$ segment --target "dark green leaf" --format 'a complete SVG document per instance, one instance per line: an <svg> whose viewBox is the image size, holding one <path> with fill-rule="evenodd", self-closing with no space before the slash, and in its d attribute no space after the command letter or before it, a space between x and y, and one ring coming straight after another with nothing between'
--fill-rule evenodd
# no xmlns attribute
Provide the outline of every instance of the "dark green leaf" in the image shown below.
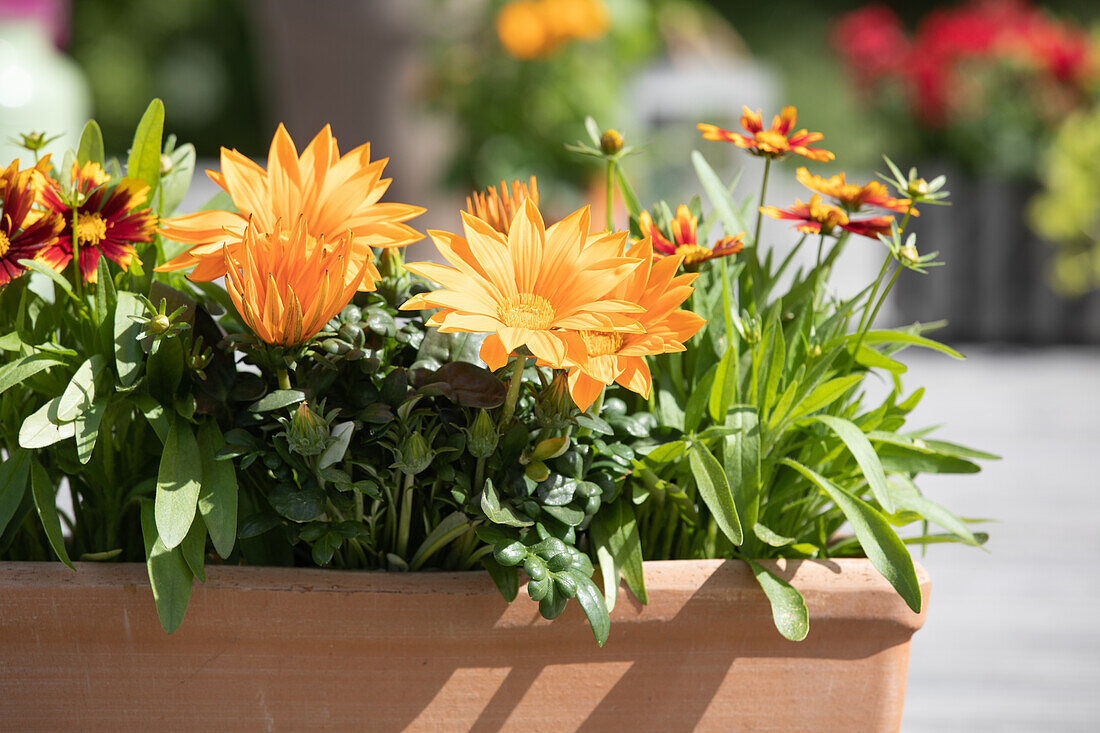
<svg viewBox="0 0 1100 733"><path fill-rule="evenodd" d="M747 560L756 579L764 591L771 604L774 622L777 629L785 638L794 641L802 641L807 636L809 629L808 611L801 593L788 583L753 561Z"/></svg>
<svg viewBox="0 0 1100 733"><path fill-rule="evenodd" d="M38 373L55 366L65 364L64 360L53 354L39 352L18 358L0 368L0 394L15 385L23 382Z"/></svg>
<svg viewBox="0 0 1100 733"><path fill-rule="evenodd" d="M202 458L196 439L189 423L177 416L170 418L170 426L161 457L157 480L155 504L155 516L158 535L166 548L171 549L179 545L187 535L195 516L202 478Z"/></svg>
<svg viewBox="0 0 1100 733"><path fill-rule="evenodd" d="M179 547L168 550L157 535L154 507L151 502L143 500L141 510L141 524L147 560L147 570L158 615L163 628L169 634L175 631L182 622L190 599L193 575Z"/></svg>
<svg viewBox="0 0 1100 733"><path fill-rule="evenodd" d="M271 392L258 401L251 405L248 409L253 412L265 412L292 406L305 400L305 396L304 392L294 389L287 390L278 390Z"/></svg>
<svg viewBox="0 0 1100 733"><path fill-rule="evenodd" d="M141 364L142 354L140 339L142 328L140 323L133 320L130 316L139 316L145 313L145 306L134 293L124 290L119 293L114 315L114 332L115 360L120 382L123 387L129 387L136 381Z"/></svg>
<svg viewBox="0 0 1100 733"><path fill-rule="evenodd" d="M717 365L714 379L710 392L708 407L710 415L715 424L722 424L736 396L738 386L736 382L737 360L739 356L736 348L728 348Z"/></svg>
<svg viewBox="0 0 1100 733"><path fill-rule="evenodd" d="M894 512L894 505L881 462L866 435L853 423L842 418L825 415L818 415L813 418L832 430L844 443L860 467L875 497L886 513Z"/></svg>
<svg viewBox="0 0 1100 733"><path fill-rule="evenodd" d="M34 501L42 525L50 545L54 552L65 565L75 570L67 552L57 509L55 488L45 469L36 458L32 458L30 465L31 484Z"/></svg>
<svg viewBox="0 0 1100 733"><path fill-rule="evenodd" d="M22 502L26 493L31 459L31 452L17 447L0 466L0 534L1 536Z"/></svg>
<svg viewBox="0 0 1100 733"><path fill-rule="evenodd" d="M514 567L506 567L497 562L491 555L481 559L481 564L488 572L504 599L510 603L516 598L518 591L518 570Z"/></svg>
<svg viewBox="0 0 1100 733"><path fill-rule="evenodd" d="M696 442L691 448L689 460L692 473L701 496L714 517L719 527L730 541L736 546L741 545L743 540L742 529L734 499L722 467L706 447Z"/></svg>
<svg viewBox="0 0 1100 733"><path fill-rule="evenodd" d="M196 439L202 462L201 485L198 501L198 508L216 551L223 558L228 558L233 549L237 530L238 490L236 473L231 459L219 460L214 458L224 445L224 439L215 421L207 420L199 428Z"/></svg>
<svg viewBox="0 0 1100 733"><path fill-rule="evenodd" d="M149 105L136 129L127 164L127 177L147 183L151 191L156 191L160 177L160 161L164 116L164 106L160 99L154 99Z"/></svg>
<svg viewBox="0 0 1100 733"><path fill-rule="evenodd" d="M201 582L205 582L204 563L204 558L206 546L207 530L201 517L196 517L193 522L185 538L178 548L193 575L198 578Z"/></svg>
<svg viewBox="0 0 1100 733"><path fill-rule="evenodd" d="M90 460L97 440L100 424L109 399L107 396L102 396L85 409L74 421L74 434L78 458L81 464L87 464Z"/></svg>
<svg viewBox="0 0 1100 733"><path fill-rule="evenodd" d="M610 617L603 595L593 581L582 573L570 570L569 575L575 580L577 588L576 597L588 620L595 639L599 645L603 646L607 639L610 631Z"/></svg>
<svg viewBox="0 0 1100 733"><path fill-rule="evenodd" d="M268 500L276 511L283 516L296 522L306 522L318 519L324 511L324 495L316 486L307 486L299 487L286 482L276 484L268 496Z"/></svg>
<svg viewBox="0 0 1100 733"><path fill-rule="evenodd" d="M443 519L431 532L416 551L409 563L410 570L416 571L422 568L428 560L449 543L457 539L470 530L469 518L461 510L456 510Z"/></svg>

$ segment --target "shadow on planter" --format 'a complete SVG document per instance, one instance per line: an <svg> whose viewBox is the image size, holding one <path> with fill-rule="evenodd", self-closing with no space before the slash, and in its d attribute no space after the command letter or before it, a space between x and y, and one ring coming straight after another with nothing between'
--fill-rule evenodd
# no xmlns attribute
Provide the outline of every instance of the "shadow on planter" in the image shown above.
<svg viewBox="0 0 1100 733"><path fill-rule="evenodd" d="M159 629L142 566L83 564L75 574L56 564L0 563L0 694L9 724L36 727L106 726L115 729L144 728L155 722L287 729L358 726L374 730L495 730L519 726L529 730L621 730L630 725L660 730L775 727L786 730L891 730L900 724L911 634L923 623L864 559L769 564L804 592L811 615L811 632L803 643L785 641L773 628L770 606L743 563L712 560L646 563L650 603L644 607L624 591L614 612L611 638L598 649L575 603L557 622L545 622L525 597L508 606L481 573L387 574L280 568L211 567L206 585L196 585L187 620L171 638ZM928 578L919 570L926 598Z"/></svg>

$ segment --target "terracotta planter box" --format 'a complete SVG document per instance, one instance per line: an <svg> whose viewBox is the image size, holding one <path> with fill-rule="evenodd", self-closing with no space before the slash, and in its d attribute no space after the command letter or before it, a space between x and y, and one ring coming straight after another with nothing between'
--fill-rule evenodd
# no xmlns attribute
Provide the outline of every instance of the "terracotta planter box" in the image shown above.
<svg viewBox="0 0 1100 733"><path fill-rule="evenodd" d="M621 594L606 647L598 649L575 602L557 622L544 621L526 597L506 605L484 573L405 574L278 568L210 567L206 584L196 583L188 615L179 631L168 637L158 624L143 565L79 564L75 574L57 563L0 563L0 705L4 727L11 730L338 729L401 730L680 730L885 731L899 728L906 681L910 638L925 618L912 613L865 559L770 563L806 595L812 627L804 642L786 642L774 630L769 606L744 563L716 561L650 562L645 568L650 604L643 606ZM930 580L918 565L922 590L927 600Z"/></svg>

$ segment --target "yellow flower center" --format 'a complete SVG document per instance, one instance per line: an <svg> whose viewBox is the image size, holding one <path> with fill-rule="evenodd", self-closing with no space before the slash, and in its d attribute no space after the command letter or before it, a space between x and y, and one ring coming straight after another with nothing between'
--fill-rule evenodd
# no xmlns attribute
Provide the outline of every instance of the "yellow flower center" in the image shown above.
<svg viewBox="0 0 1100 733"><path fill-rule="evenodd" d="M837 207L822 203L819 196L816 195L811 198L809 209L809 217L820 224L822 233L828 234L834 227L848 223L848 218L844 211Z"/></svg>
<svg viewBox="0 0 1100 733"><path fill-rule="evenodd" d="M10 241L8 237L2 232L0 232L0 258L6 255L9 249L10 245Z"/></svg>
<svg viewBox="0 0 1100 733"><path fill-rule="evenodd" d="M776 131L770 130L762 130L754 134L754 138L760 148L766 152L779 153L789 150L789 144L786 136Z"/></svg>
<svg viewBox="0 0 1100 733"><path fill-rule="evenodd" d="M603 356L616 354L622 347L624 339L622 334L617 332L584 330L580 332L584 345L589 356Z"/></svg>
<svg viewBox="0 0 1100 733"><path fill-rule="evenodd" d="M76 238L79 244L95 246L106 237L106 223L98 213L78 212L75 230Z"/></svg>
<svg viewBox="0 0 1100 733"><path fill-rule="evenodd" d="M530 293L519 293L507 299L501 306L499 310L499 317L506 326L531 330L547 330L553 322L555 315L553 307L549 301L539 295Z"/></svg>
<svg viewBox="0 0 1100 733"><path fill-rule="evenodd" d="M676 255L684 256L684 265L691 265L699 263L707 259L711 255L711 250L703 246L694 244L687 244L676 247Z"/></svg>

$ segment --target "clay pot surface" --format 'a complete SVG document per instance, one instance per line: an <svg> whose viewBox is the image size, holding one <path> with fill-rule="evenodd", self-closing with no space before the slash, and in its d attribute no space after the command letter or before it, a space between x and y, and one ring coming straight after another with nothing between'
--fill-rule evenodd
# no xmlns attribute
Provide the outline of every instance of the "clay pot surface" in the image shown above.
<svg viewBox="0 0 1100 733"><path fill-rule="evenodd" d="M304 729L409 730L658 730L891 731L900 727L911 636L923 624L866 559L764 562L803 592L810 612L810 633L802 643L784 640L774 629L769 605L744 562L711 560L644 563L650 602L644 606L622 589L606 647L598 648L575 601L553 622L542 619L522 588L516 602L507 605L484 572L407 574L310 569L212 566L205 584L196 583L184 625L170 637L160 629L143 565L78 563L75 573L57 563L0 563L0 711L7 730L300 730ZM926 608L930 581L917 566Z"/></svg>

